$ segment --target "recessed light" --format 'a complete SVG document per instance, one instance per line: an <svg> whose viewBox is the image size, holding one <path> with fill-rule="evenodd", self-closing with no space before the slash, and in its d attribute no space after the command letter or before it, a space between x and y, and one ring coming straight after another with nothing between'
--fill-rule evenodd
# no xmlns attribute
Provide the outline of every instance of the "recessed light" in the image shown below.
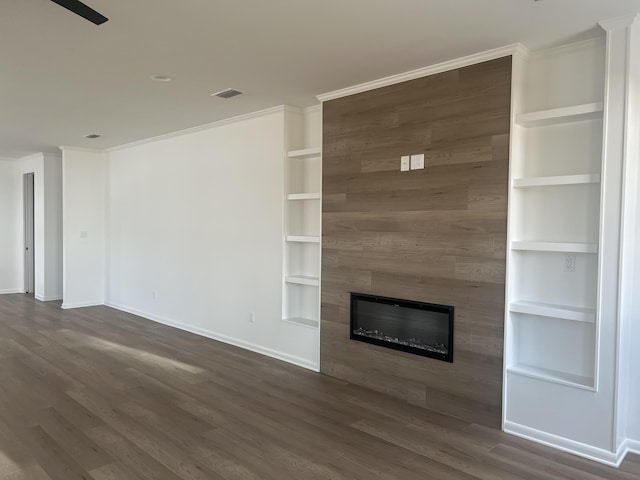
<svg viewBox="0 0 640 480"><path fill-rule="evenodd" d="M172 78L166 75L152 75L150 78L155 81L162 82L168 82L172 81Z"/></svg>
<svg viewBox="0 0 640 480"><path fill-rule="evenodd" d="M91 139L96 139L102 136L99 134L88 134L84 136L86 137L84 138Z"/></svg>

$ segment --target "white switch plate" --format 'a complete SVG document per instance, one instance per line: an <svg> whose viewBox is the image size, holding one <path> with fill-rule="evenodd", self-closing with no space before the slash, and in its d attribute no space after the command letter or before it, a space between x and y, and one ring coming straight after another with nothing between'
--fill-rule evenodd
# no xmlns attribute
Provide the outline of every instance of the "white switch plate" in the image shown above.
<svg viewBox="0 0 640 480"><path fill-rule="evenodd" d="M80 234L80 238L84 239L88 238L88 232L86 231L81 231Z"/></svg>
<svg viewBox="0 0 640 480"><path fill-rule="evenodd" d="M415 154L410 156L410 166L411 170L424 169L424 154Z"/></svg>
<svg viewBox="0 0 640 480"><path fill-rule="evenodd" d="M401 156L401 167L400 167L402 172L409 171L410 169L410 161L411 157L407 155L408 156Z"/></svg>

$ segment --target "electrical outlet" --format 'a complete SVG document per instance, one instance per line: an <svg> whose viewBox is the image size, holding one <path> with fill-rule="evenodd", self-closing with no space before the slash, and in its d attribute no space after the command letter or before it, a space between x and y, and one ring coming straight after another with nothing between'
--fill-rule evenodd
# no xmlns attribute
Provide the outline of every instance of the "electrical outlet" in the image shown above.
<svg viewBox="0 0 640 480"><path fill-rule="evenodd" d="M250 312L249 317L249 323L255 323L255 312Z"/></svg>
<svg viewBox="0 0 640 480"><path fill-rule="evenodd" d="M564 272L575 272L576 262L576 256L574 255L565 255L564 258Z"/></svg>

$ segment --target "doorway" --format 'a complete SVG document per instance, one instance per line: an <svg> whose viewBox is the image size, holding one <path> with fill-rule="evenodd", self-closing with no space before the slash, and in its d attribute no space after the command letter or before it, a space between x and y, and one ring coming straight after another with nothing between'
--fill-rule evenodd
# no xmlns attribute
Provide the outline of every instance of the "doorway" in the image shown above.
<svg viewBox="0 0 640 480"><path fill-rule="evenodd" d="M23 175L24 215L24 273L24 292L30 294L34 294L35 290L35 278L34 219L34 173L28 173Z"/></svg>

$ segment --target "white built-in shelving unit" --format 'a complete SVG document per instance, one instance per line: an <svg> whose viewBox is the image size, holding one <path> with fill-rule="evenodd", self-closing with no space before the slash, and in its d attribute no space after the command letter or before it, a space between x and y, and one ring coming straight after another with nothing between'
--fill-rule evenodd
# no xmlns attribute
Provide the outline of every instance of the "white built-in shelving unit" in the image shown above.
<svg viewBox="0 0 640 480"><path fill-rule="evenodd" d="M321 201L321 151L318 147L288 151L286 156L285 177L286 192L285 197L285 251L284 274L283 320L303 326L313 328L319 328L320 308Z"/></svg>
<svg viewBox="0 0 640 480"><path fill-rule="evenodd" d="M600 409L611 390L609 378L603 383L599 372L608 353L603 345L602 332L613 330L610 326L615 319L603 314L612 304L613 297L603 294L606 265L602 256L611 254L611 244L602 242L606 235L606 219L615 219L616 213L604 199L612 193L605 189L604 179L612 173L604 160L605 143L607 51L604 34L601 38L533 53L521 51L514 55L513 77L507 275L506 295L503 428L509 432L596 458L608 455L590 447L599 444L606 450L609 424L598 421L585 428L587 419Z"/></svg>
<svg viewBox="0 0 640 480"><path fill-rule="evenodd" d="M594 56L598 58L600 47L591 45L597 52L584 48L568 48L530 57L523 55L514 59L514 81L527 92L514 96L511 153L509 232L510 243L506 325L506 389L509 394L510 384L532 382L531 389L540 388L541 381L582 389L596 389L597 303L602 137L604 61L599 67L597 78L593 79ZM567 76L571 64L577 73L591 67L588 88L576 87L580 92L571 92L573 76Z"/></svg>
<svg viewBox="0 0 640 480"><path fill-rule="evenodd" d="M632 350L638 345L631 335L638 312L633 282L638 256L637 201L639 188L637 127L640 123L640 104L635 86L640 84L640 15L631 15L600 23L601 37L531 53L519 47L513 57L512 110L506 294L503 405L503 429L508 432L609 464L618 465L630 447L627 425L637 412L629 407L637 402L629 395L633 369Z"/></svg>

